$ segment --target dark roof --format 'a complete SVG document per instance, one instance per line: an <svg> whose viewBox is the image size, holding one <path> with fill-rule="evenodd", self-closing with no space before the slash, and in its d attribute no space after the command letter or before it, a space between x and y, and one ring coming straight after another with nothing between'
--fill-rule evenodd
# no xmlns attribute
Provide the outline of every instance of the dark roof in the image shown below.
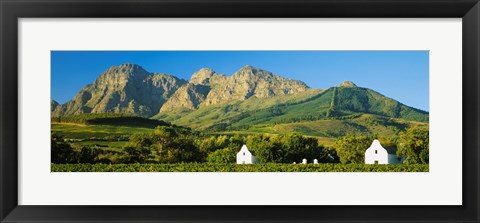
<svg viewBox="0 0 480 223"><path fill-rule="evenodd" d="M388 154L392 154L396 155L397 148L395 147L391 147L387 148L384 149L386 149Z"/></svg>

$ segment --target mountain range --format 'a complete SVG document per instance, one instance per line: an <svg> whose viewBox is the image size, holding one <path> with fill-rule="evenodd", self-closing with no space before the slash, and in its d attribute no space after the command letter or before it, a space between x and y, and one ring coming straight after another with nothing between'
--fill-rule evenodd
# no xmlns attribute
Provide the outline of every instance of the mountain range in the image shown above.
<svg viewBox="0 0 480 223"><path fill-rule="evenodd" d="M218 131L248 129L255 127L282 125L288 123L308 122L317 124L323 120L344 120L371 117L427 123L429 118L428 112L413 108L385 96L371 89L359 87L350 81L345 81L336 86L325 89L314 89L307 86L304 82L283 77L264 70L246 65L230 76L220 74L209 68L203 68L193 74L189 81L168 74L158 73L150 73L137 64L123 64L111 67L104 72L91 84L87 85L80 90L74 98L64 104L51 100L51 117L66 116L85 113L130 113L145 117L169 121L175 124L188 126L200 130L214 130Z"/></svg>
<svg viewBox="0 0 480 223"><path fill-rule="evenodd" d="M134 64L123 64L119 66L113 66L100 75L93 84L86 85L73 99L62 105L52 100L52 116L63 116L86 113L103 113L107 112L120 113L133 113L148 117L177 109L189 109L194 110L200 107L219 104L228 101L245 100L251 97L263 98L298 93L307 90L308 86L303 82L285 78L260 69L249 66L245 66L230 77L217 73L211 69L204 68L193 74L190 81L184 80L168 74L156 73L150 73L139 66Z"/></svg>

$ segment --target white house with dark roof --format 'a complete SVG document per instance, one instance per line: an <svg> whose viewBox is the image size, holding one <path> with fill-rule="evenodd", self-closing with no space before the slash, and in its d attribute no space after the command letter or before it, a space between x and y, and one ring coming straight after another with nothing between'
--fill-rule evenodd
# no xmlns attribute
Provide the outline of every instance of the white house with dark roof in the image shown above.
<svg viewBox="0 0 480 223"><path fill-rule="evenodd" d="M396 148L389 148L385 149L376 138L372 143L370 147L365 151L365 164L395 164L399 163L398 158L396 154Z"/></svg>
<svg viewBox="0 0 480 223"><path fill-rule="evenodd" d="M242 149L237 153L237 164L250 164L259 163L259 161L251 151L249 151L246 145L244 145L240 148Z"/></svg>

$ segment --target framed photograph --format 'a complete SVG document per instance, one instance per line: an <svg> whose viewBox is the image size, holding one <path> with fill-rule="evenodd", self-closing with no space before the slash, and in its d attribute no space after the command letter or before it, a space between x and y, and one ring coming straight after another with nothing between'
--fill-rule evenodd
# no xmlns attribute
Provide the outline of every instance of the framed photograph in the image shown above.
<svg viewBox="0 0 480 223"><path fill-rule="evenodd" d="M162 1L39 1L1 1L1 28L0 197L0 218L1 222L278 222L479 222L479 197L478 107L479 83L479 1L321 1Z"/></svg>

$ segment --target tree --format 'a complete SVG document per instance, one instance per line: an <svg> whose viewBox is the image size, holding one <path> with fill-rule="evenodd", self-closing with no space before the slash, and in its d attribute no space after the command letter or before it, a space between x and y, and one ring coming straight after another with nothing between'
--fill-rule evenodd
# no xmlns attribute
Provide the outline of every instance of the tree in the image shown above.
<svg viewBox="0 0 480 223"><path fill-rule="evenodd" d="M341 163L345 164L347 163L351 163L364 164L365 152L369 147L376 136L362 136L348 135L337 139L333 147L334 147L337 152L337 154L340 159Z"/></svg>
<svg viewBox="0 0 480 223"><path fill-rule="evenodd" d="M285 163L300 162L305 158L311 162L315 159L319 160L319 162L325 162L327 159L327 152L325 148L321 145L319 145L317 139L303 136L295 133L289 134L281 136L280 141L282 147L283 156L281 162Z"/></svg>
<svg viewBox="0 0 480 223"><path fill-rule="evenodd" d="M340 159L335 148L331 147L327 147L329 148L325 148L327 155L325 162L326 163L340 163Z"/></svg>
<svg viewBox="0 0 480 223"><path fill-rule="evenodd" d="M183 128L181 129L176 127L164 126L158 126L153 133L132 135L128 144L124 149L126 156L126 162L135 163L150 163L152 162L161 163L199 162L205 159L206 154L200 152L195 143L194 137L189 130Z"/></svg>
<svg viewBox="0 0 480 223"><path fill-rule="evenodd" d="M228 141L228 148L229 148L233 150L239 151L241 147L242 147L245 142L245 138L237 134L235 135L230 137Z"/></svg>
<svg viewBox="0 0 480 223"><path fill-rule="evenodd" d="M207 154L217 150L221 148L217 148L216 143L217 138L214 136L212 136L207 138L201 139L197 139L195 143L198 148L203 154Z"/></svg>
<svg viewBox="0 0 480 223"><path fill-rule="evenodd" d="M213 163L235 163L236 161L236 154L238 151L232 149L227 147L227 148L217 150L209 154L207 158L207 161Z"/></svg>
<svg viewBox="0 0 480 223"><path fill-rule="evenodd" d="M259 159L261 163L273 163L280 162L283 158L283 153L282 146L277 137L265 135L254 135L248 136L246 140L246 144L248 148L255 152L255 156Z"/></svg>
<svg viewBox="0 0 480 223"><path fill-rule="evenodd" d="M123 149L126 155L125 154L124 162L129 163L145 163L151 158L152 158L151 150L150 146L152 145L152 138L150 134L135 134L130 137L129 143L123 148Z"/></svg>
<svg viewBox="0 0 480 223"><path fill-rule="evenodd" d="M126 154L124 161L124 162L129 163L145 163L152 157L151 154L151 149L148 147L141 147L127 146L123 148L123 149Z"/></svg>
<svg viewBox="0 0 480 223"><path fill-rule="evenodd" d="M75 160L76 153L70 144L66 143L63 137L52 133L51 136L51 162L54 163L73 163Z"/></svg>
<svg viewBox="0 0 480 223"><path fill-rule="evenodd" d="M404 163L409 164L429 164L429 130L428 126L413 126L400 133L400 138L399 136L398 143L397 156L401 157L405 157Z"/></svg>
<svg viewBox="0 0 480 223"><path fill-rule="evenodd" d="M98 156L100 153L101 152L97 149L85 146L84 146L79 150L81 151L77 154L77 158L76 159L78 163L90 163L92 164L97 162L98 160Z"/></svg>
<svg viewBox="0 0 480 223"><path fill-rule="evenodd" d="M193 138L189 136L182 135L182 136L174 138L167 139L163 138L163 139L159 141L155 141L153 147L157 155L156 159L161 163L170 163L193 162L198 162L203 160L202 154L195 145Z"/></svg>

